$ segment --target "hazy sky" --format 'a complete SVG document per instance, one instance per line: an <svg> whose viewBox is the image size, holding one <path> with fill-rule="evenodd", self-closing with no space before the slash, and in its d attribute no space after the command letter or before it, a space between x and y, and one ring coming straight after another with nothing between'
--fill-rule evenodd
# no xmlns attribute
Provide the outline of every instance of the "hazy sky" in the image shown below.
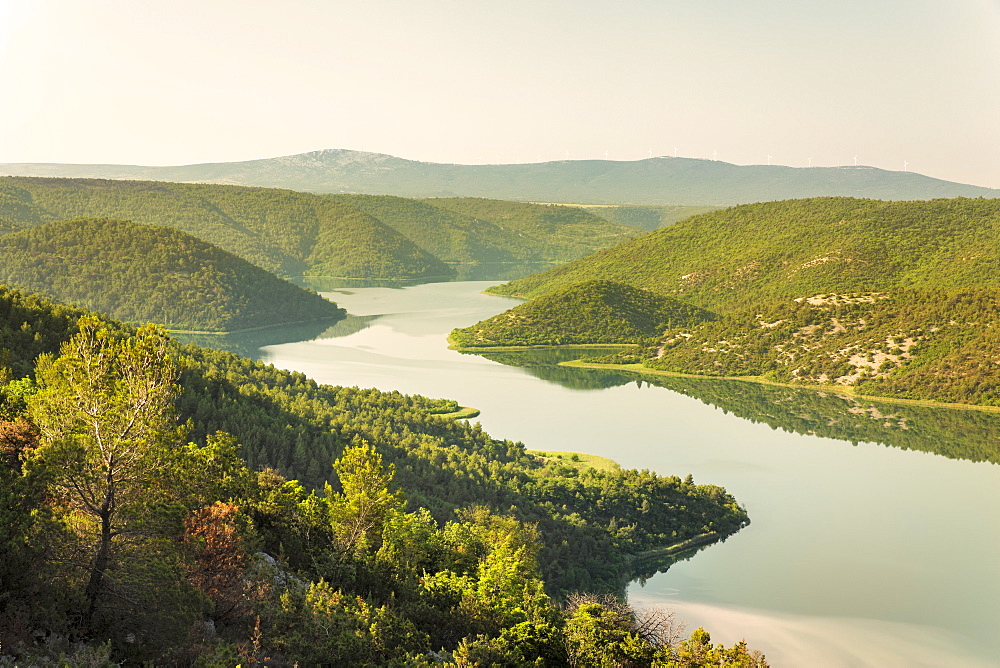
<svg viewBox="0 0 1000 668"><path fill-rule="evenodd" d="M433 162L513 162L589 158L635 159L654 154L712 158L736 163L808 166L867 164L928 175L1000 188L1000 0L525 0L349 0L0 0L0 162L122 163L156 165L243 160L332 148L362 149Z"/></svg>

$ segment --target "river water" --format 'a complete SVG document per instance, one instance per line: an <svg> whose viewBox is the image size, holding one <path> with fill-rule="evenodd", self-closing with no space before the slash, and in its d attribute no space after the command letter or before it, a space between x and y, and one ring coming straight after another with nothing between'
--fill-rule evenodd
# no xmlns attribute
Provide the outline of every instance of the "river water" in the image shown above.
<svg viewBox="0 0 1000 668"><path fill-rule="evenodd" d="M748 510L753 524L720 544L713 545L628 589L633 604L668 606L692 629L702 625L727 645L744 638L777 666L1000 666L1000 415L974 411L932 410L846 402L843 398L715 381L680 381L665 388L607 372L568 369L512 356L498 356L508 364L447 349L447 332L510 308L517 300L480 294L491 282L455 282L395 288L351 288L325 293L349 311L350 318L324 331L274 331L232 344L278 367L302 371L318 381L450 398L483 411L478 419L490 435L524 442L528 448L579 451L613 458L623 466L685 476L726 487Z"/></svg>

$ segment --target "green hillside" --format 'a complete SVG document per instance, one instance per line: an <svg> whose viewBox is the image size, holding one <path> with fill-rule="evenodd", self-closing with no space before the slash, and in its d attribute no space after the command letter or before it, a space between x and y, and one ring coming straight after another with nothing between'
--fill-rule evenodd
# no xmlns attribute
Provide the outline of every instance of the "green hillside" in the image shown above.
<svg viewBox="0 0 1000 668"><path fill-rule="evenodd" d="M959 199L924 202L887 202L841 198L820 198L747 205L697 216L562 266L490 289L494 294L533 297L585 280L597 278L624 282L665 294L681 296L692 303L721 313L751 301L807 296L829 292L863 292L915 286L953 288L1000 285L1000 247L994 241L1000 237L1000 201L989 199Z"/></svg>
<svg viewBox="0 0 1000 668"><path fill-rule="evenodd" d="M365 195L341 195L336 197L357 207L404 234L441 259L453 263L484 263L557 262L569 261L636 236L641 233L637 226L618 223L579 207L544 205L505 201L472 199L437 199L417 200L398 197Z"/></svg>
<svg viewBox="0 0 1000 668"><path fill-rule="evenodd" d="M691 650L705 651L705 639L692 638L693 648L663 642L637 632L642 619L615 598L561 597L567 592L618 592L643 551L725 536L747 525L747 514L723 488L637 470L581 468L529 455L522 444L493 439L478 426L436 415L442 401L368 389L333 387L232 354L172 342L154 327L133 328L0 287L0 544L3 549L0 639L5 656L25 665L76 664L232 665L264 658L277 665L306 664L425 665L432 650L462 666L476 663L526 665L551 654L551 665L571 665L566 656L587 657L592 666L669 660ZM49 640L37 644L36 629Z"/></svg>
<svg viewBox="0 0 1000 668"><path fill-rule="evenodd" d="M516 252L515 260L561 262L577 258L603 248L609 247L642 233L637 228L610 222L588 211L575 207L474 198L443 198L426 201L433 206L489 225L499 230L509 239L505 246Z"/></svg>
<svg viewBox="0 0 1000 668"><path fill-rule="evenodd" d="M41 222L78 217L116 218L177 228L228 251L271 272L286 276L314 274L350 277L410 278L452 275L453 270L400 233L349 204L329 197L271 189L191 184L72 179L34 179L0 178L0 224L20 226L35 225Z"/></svg>
<svg viewBox="0 0 1000 668"><path fill-rule="evenodd" d="M575 262L494 288L490 292L543 299L546 294L587 279L620 281L712 310L721 318L692 326L667 328L657 344L604 359L621 365L640 361L649 369L714 376L762 377L770 381L849 387L866 395L982 405L1000 405L1000 314L996 308L1000 284L1000 201L968 199L903 202L824 198L742 206L698 216ZM593 336L589 342L613 342L618 339Z"/></svg>
<svg viewBox="0 0 1000 668"><path fill-rule="evenodd" d="M434 206L433 202L400 197L367 195L338 195L334 197L352 205L385 223L412 239L419 239L422 247L444 261L458 263L505 262L514 260L522 244L519 239L488 223ZM511 241L515 247L510 248Z"/></svg>
<svg viewBox="0 0 1000 668"><path fill-rule="evenodd" d="M314 292L305 290L206 242L173 228L104 219L78 219L47 223L0 237L0 283L48 294L61 302L77 304L124 321L154 321L176 329L227 331L316 320L343 318L343 310Z"/></svg>
<svg viewBox="0 0 1000 668"><path fill-rule="evenodd" d="M739 310L717 321L690 328L668 329L659 355L644 362L651 369L724 376L761 376L774 381L853 386L864 395L1000 406L1000 291L992 289L963 291L905 290L888 294L827 294Z"/></svg>
<svg viewBox="0 0 1000 668"><path fill-rule="evenodd" d="M0 178L0 234L50 221L78 217L112 218L176 227L281 276L329 276L346 278L423 279L455 276L455 269L445 262L469 264L561 262L572 260L640 234L640 229L614 223L577 208L496 201L413 200L395 197L317 195L282 190L217 185L72 179Z"/></svg>
<svg viewBox="0 0 1000 668"><path fill-rule="evenodd" d="M655 295L648 291L609 281L597 280L577 284L545 295L467 328L453 330L450 339L457 347L477 347L614 343L631 343L658 336L669 327L692 325L713 317L708 311L669 297Z"/></svg>
<svg viewBox="0 0 1000 668"><path fill-rule="evenodd" d="M609 221L640 228L649 231L669 226L692 216L712 211L719 207L703 206L665 205L591 205L583 204L578 206Z"/></svg>

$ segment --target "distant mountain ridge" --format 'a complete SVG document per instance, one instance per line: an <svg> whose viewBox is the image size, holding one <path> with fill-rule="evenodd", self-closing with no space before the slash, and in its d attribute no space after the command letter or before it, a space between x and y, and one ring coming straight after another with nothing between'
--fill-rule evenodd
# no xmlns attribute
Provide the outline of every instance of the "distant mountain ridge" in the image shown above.
<svg viewBox="0 0 1000 668"><path fill-rule="evenodd" d="M825 196L844 196L889 200L911 200L958 197L1000 197L1000 190L940 180L912 172L891 171L864 166L802 168L758 165L743 166L703 159L660 157L632 161L570 160L528 164L464 165L413 161L384 154L338 149L327 149L302 154L238 162L197 164L180 166L88 165L37 163L0 163L0 174L12 175L210 183L271 187L323 193L356 193L424 197L480 197L544 202L589 203L674 204L714 206Z"/></svg>

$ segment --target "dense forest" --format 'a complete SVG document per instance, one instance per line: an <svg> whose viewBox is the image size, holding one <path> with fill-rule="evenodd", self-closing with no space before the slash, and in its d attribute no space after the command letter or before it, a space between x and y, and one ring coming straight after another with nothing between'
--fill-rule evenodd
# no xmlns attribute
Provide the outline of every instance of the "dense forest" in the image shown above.
<svg viewBox="0 0 1000 668"><path fill-rule="evenodd" d="M629 223L623 224L601 215L601 211L592 211L577 207L467 198L441 198L418 200L386 196L362 195L338 195L337 198L348 202L418 242L421 246L446 262L466 264L564 262L616 244L639 235L642 231Z"/></svg>
<svg viewBox="0 0 1000 668"><path fill-rule="evenodd" d="M864 395L982 405L1000 405L1000 316L997 297L1000 286L1000 251L994 241L1000 234L1000 203L996 200L936 200L928 202L889 202L824 198L743 206L699 216L572 263L488 290L500 294L535 297L520 310L589 279L615 280L714 311L720 317L691 324L666 326L642 348L608 356L603 361L621 364L643 363L649 369L714 376L744 376L789 383L849 386ZM597 318L591 322L581 311L581 327L565 326L577 343L620 343Z"/></svg>
<svg viewBox="0 0 1000 668"><path fill-rule="evenodd" d="M682 296L693 303L720 313L753 302L834 292L871 292L906 287L951 288L1000 287L1000 249L993 241L1000 236L1000 199L960 199L919 202L888 202L842 198L818 198L739 206L694 217L576 261L490 289L491 293L530 298L585 280L604 279L623 282L667 295Z"/></svg>
<svg viewBox="0 0 1000 668"><path fill-rule="evenodd" d="M723 376L758 376L781 382L850 385L864 395L1000 406L1000 304L996 290L903 290L890 294L821 295L743 309L710 324L668 330L656 357L645 361L648 368Z"/></svg>
<svg viewBox="0 0 1000 668"><path fill-rule="evenodd" d="M47 294L64 303L74 303L124 321L138 322L153 321L175 329L227 331L298 322L343 319L344 311L315 293L296 286L240 258L174 228L103 219L76 219L46 223L0 237L0 282Z"/></svg>
<svg viewBox="0 0 1000 668"><path fill-rule="evenodd" d="M73 179L14 178L0 178L0 234L50 221L79 217L113 218L177 228L281 276L303 275L403 279L455 276L455 269L445 263L547 262L572 260L640 234L642 230L611 222L573 207L479 200L420 201L389 197L319 195L282 190L205 184Z"/></svg>
<svg viewBox="0 0 1000 668"><path fill-rule="evenodd" d="M715 317L710 312L673 298L656 295L648 291L611 281L595 280L580 283L542 296L469 327L453 330L449 340L458 348L478 347L581 344L592 343L633 343L659 335L667 328L693 325Z"/></svg>
<svg viewBox="0 0 1000 668"><path fill-rule="evenodd" d="M610 221L639 228L650 231L669 226L692 216L713 211L719 207L708 206L668 205L596 205L580 204L579 207Z"/></svg>
<svg viewBox="0 0 1000 668"><path fill-rule="evenodd" d="M5 556L0 572L0 660L29 664L170 663L200 665L603 665L761 666L764 659L741 643L726 649L699 629L685 639L664 611L635 611L614 596L640 556L664 545L730 534L748 522L745 511L722 488L643 471L584 469L528 454L521 444L492 439L477 426L441 416L454 402L317 384L306 377L222 352L176 343L154 326L132 327L14 290L0 288L0 540Z"/></svg>

